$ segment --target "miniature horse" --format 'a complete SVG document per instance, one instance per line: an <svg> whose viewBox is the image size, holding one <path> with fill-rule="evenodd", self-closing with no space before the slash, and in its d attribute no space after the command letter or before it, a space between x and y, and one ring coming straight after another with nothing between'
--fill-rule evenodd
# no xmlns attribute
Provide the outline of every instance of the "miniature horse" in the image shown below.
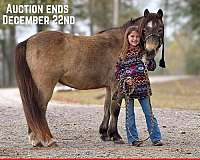
<svg viewBox="0 0 200 160"><path fill-rule="evenodd" d="M120 50L122 46L124 33L129 26L135 25L139 26L142 34L142 39L145 47L149 52L154 54L163 43L164 27L162 20L163 13L160 8L157 13L151 13L146 9L143 16L133 20L132 19L125 24L123 26L109 29L98 33L92 36L77 36L65 33L53 31L39 32L26 40L18 44L16 48L15 60L16 78L23 104L23 107L28 126L28 131L30 143L34 146L51 146L56 144L51 133L45 116L48 103L52 96L55 85L59 82L65 85L81 90L101 88L106 87L106 95L104 107L104 117L99 130L102 140L108 140L112 137L114 141L118 141L122 139L117 130L117 121L120 109L119 102L111 101L111 98L116 82L114 74L115 64L118 58ZM108 127L109 121L110 119L110 124Z"/></svg>

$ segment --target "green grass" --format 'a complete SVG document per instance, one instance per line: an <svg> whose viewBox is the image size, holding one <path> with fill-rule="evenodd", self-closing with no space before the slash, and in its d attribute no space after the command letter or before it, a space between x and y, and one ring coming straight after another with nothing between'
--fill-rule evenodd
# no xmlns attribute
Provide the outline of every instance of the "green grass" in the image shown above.
<svg viewBox="0 0 200 160"><path fill-rule="evenodd" d="M53 94L53 99L56 100L63 101L67 103L71 103L86 104L94 104L103 105L104 103L105 96L105 92L106 92L104 88L100 89L86 90L77 90L71 91L57 92Z"/></svg>
<svg viewBox="0 0 200 160"><path fill-rule="evenodd" d="M172 81L164 83L160 83L154 84L151 85L153 94L151 98L151 100L153 107L164 108L172 108L183 109L200 110L200 77L196 77L192 79L191 79ZM94 90L79 90L64 92L58 92L54 93L53 98L55 100L63 101L67 103L89 104L95 104L102 105L104 104L105 94L105 89L96 89ZM136 101L136 106L140 106L139 105Z"/></svg>
<svg viewBox="0 0 200 160"><path fill-rule="evenodd" d="M200 78L198 77L196 77L196 78L184 80L180 80L168 82L163 84L156 84L152 85L153 94L152 98L152 102L153 106L163 108L169 108L188 109L195 109L199 110L200 108Z"/></svg>

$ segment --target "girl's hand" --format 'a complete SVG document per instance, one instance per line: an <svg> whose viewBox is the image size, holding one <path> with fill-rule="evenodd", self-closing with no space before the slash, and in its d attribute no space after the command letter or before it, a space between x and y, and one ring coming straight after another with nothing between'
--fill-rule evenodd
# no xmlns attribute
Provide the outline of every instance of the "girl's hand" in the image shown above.
<svg viewBox="0 0 200 160"><path fill-rule="evenodd" d="M126 83L130 86L134 85L133 84L133 79L130 77L128 77L126 81Z"/></svg>

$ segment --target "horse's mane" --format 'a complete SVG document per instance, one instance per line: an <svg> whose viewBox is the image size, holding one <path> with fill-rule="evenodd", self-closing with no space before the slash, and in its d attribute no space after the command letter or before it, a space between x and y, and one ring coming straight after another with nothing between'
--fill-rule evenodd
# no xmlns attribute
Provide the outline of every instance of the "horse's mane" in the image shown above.
<svg viewBox="0 0 200 160"><path fill-rule="evenodd" d="M159 17L158 16L158 15L154 13L150 13L149 15L148 13L148 16L144 18L144 16L139 17L134 19L132 18L124 24L122 26L118 27L114 27L110 28L97 32L97 34L100 34L105 32L108 31L115 29L122 29L125 33L125 30L129 27L134 25L135 23L136 22L142 20L140 19L144 19L142 21L142 23L140 23L140 28L143 28L147 21L152 20Z"/></svg>
<svg viewBox="0 0 200 160"><path fill-rule="evenodd" d="M131 18L129 21L124 24L123 24L121 28L124 30L126 30L128 27L133 26L135 22L142 19L143 17L144 16L140 17L139 17L135 19Z"/></svg>
<svg viewBox="0 0 200 160"><path fill-rule="evenodd" d="M125 31L127 28L133 25L134 25L135 22L143 18L143 16L141 17L139 17L135 19L132 18L121 26L119 27L114 27L110 28L97 32L97 34L99 34L103 33L107 31L109 31L113 29L119 29L120 28Z"/></svg>

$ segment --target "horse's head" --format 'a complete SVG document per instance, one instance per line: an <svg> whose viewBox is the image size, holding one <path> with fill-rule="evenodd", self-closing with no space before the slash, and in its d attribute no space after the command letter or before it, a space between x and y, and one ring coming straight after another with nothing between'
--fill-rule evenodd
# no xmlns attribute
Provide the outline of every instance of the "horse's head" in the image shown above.
<svg viewBox="0 0 200 160"><path fill-rule="evenodd" d="M143 28L143 36L145 44L145 49L146 47L147 51L158 50L161 45L162 45L164 36L164 25L162 20L163 14L162 10L160 8L157 13L150 13L147 8L144 12L144 17Z"/></svg>
<svg viewBox="0 0 200 160"><path fill-rule="evenodd" d="M145 49L149 52L150 55L149 56L153 58L154 58L157 52L161 45L163 45L162 56L162 58L160 62L160 66L164 68L165 67L164 56L164 24L162 20L163 14L163 12L160 8L157 13L150 13L147 8L144 12L144 16L143 20L141 24L142 34L142 41L143 39Z"/></svg>

